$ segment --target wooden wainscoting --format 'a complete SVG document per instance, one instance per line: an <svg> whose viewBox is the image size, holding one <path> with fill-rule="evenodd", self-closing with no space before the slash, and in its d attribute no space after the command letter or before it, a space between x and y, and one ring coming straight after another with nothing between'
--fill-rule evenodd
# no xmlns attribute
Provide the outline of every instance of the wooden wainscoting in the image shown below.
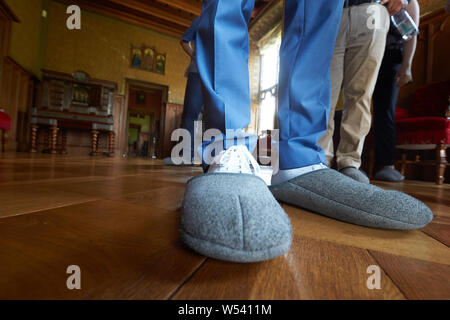
<svg viewBox="0 0 450 320"><path fill-rule="evenodd" d="M430 83L449 79L450 75L450 65L449 61L450 53L450 15L446 13L444 9L440 9L421 17L420 32L418 40L416 52L412 68L414 82L403 87L400 92L398 105L408 108L413 94L416 89Z"/></svg>
<svg viewBox="0 0 450 320"><path fill-rule="evenodd" d="M2 84L3 64L4 60L7 56L9 52L10 46L9 47L11 36L11 26L12 22L20 22L18 18L12 11L6 3L2 0L0 0L0 89Z"/></svg>
<svg viewBox="0 0 450 320"><path fill-rule="evenodd" d="M127 113L126 100L124 95L116 94L114 96L114 129L116 141L116 145L115 146L116 150L116 154L122 155L127 153L127 145L126 136L125 132L127 131Z"/></svg>
<svg viewBox="0 0 450 320"><path fill-rule="evenodd" d="M168 103L167 102L165 110L164 125L164 130L163 143L164 141L163 150L163 157L170 156L172 148L176 143L171 141L171 136L173 131L181 127L181 122L182 114L184 106L180 104Z"/></svg>
<svg viewBox="0 0 450 320"><path fill-rule="evenodd" d="M26 148L29 134L28 133L30 111L34 100L34 89L36 84L36 80L32 73L27 71L11 58L6 56L3 65L3 70L0 95L0 108L4 109L6 113L10 115L11 119L11 129L9 133L9 137L7 147L10 150L26 151Z"/></svg>

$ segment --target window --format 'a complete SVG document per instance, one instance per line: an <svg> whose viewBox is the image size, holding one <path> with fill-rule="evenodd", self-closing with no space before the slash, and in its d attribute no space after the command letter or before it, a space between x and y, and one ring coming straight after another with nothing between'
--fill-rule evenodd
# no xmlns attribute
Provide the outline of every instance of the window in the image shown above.
<svg viewBox="0 0 450 320"><path fill-rule="evenodd" d="M261 63L259 99L260 99L258 123L258 134L264 133L267 130L271 130L275 129L277 106L277 91L279 67L279 50L281 43L281 34L277 34L265 45L260 49L261 55Z"/></svg>

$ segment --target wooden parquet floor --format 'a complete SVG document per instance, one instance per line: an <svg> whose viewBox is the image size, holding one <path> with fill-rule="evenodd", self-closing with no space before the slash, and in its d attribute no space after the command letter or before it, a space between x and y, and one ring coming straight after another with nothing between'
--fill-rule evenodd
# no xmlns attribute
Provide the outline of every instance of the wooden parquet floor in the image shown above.
<svg viewBox="0 0 450 320"><path fill-rule="evenodd" d="M191 251L180 242L178 234L179 209L187 180L201 173L200 168L184 167L165 167L160 160L38 155L8 153L0 156L0 299L450 299L450 185L438 186L431 183L408 181L399 184L377 183L380 187L403 191L424 201L434 212L435 220L423 230L409 231L390 231L366 228L345 223L292 207L283 205L292 222L294 237L292 248L287 255L266 262L249 264L234 264L207 258ZM68 290L66 268L72 265L80 266L81 273L81 290ZM381 289L369 290L367 286L367 268L373 265L380 267Z"/></svg>

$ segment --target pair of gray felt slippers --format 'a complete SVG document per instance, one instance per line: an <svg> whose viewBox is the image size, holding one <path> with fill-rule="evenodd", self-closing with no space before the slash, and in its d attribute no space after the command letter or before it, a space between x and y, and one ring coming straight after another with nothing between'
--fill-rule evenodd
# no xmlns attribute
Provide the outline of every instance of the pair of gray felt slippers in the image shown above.
<svg viewBox="0 0 450 320"><path fill-rule="evenodd" d="M387 191L372 185L358 182L332 169L321 169L298 177L278 185L268 188L263 180L258 177L246 174L218 173L205 174L191 179L188 183L182 207L180 227L181 239L192 249L206 256L222 260L237 262L254 262L268 260L284 254L288 252L292 241L292 230L289 218L277 201L279 201L315 212L328 217L359 225L376 228L407 230L422 228L432 220L433 216L429 208L419 201L403 193L396 191Z"/></svg>
<svg viewBox="0 0 450 320"><path fill-rule="evenodd" d="M389 167L384 167L375 174L374 177L375 180L385 181L392 182L400 182L404 180L405 178L401 173L394 169Z"/></svg>

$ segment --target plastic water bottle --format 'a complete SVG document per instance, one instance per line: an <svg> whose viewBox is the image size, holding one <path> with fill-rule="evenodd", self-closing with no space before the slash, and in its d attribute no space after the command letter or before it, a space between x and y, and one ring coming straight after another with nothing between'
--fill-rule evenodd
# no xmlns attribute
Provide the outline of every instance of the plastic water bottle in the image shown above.
<svg viewBox="0 0 450 320"><path fill-rule="evenodd" d="M404 40L406 41L411 39L419 34L419 30L416 24L412 18L409 14L405 9L403 9L391 17L392 24L394 25Z"/></svg>
<svg viewBox="0 0 450 320"><path fill-rule="evenodd" d="M402 37L404 41L410 40L411 39L419 34L419 30L416 24L412 18L407 11L403 8L396 14L391 17L391 22L398 31ZM380 4L381 0L377 0L375 2Z"/></svg>

